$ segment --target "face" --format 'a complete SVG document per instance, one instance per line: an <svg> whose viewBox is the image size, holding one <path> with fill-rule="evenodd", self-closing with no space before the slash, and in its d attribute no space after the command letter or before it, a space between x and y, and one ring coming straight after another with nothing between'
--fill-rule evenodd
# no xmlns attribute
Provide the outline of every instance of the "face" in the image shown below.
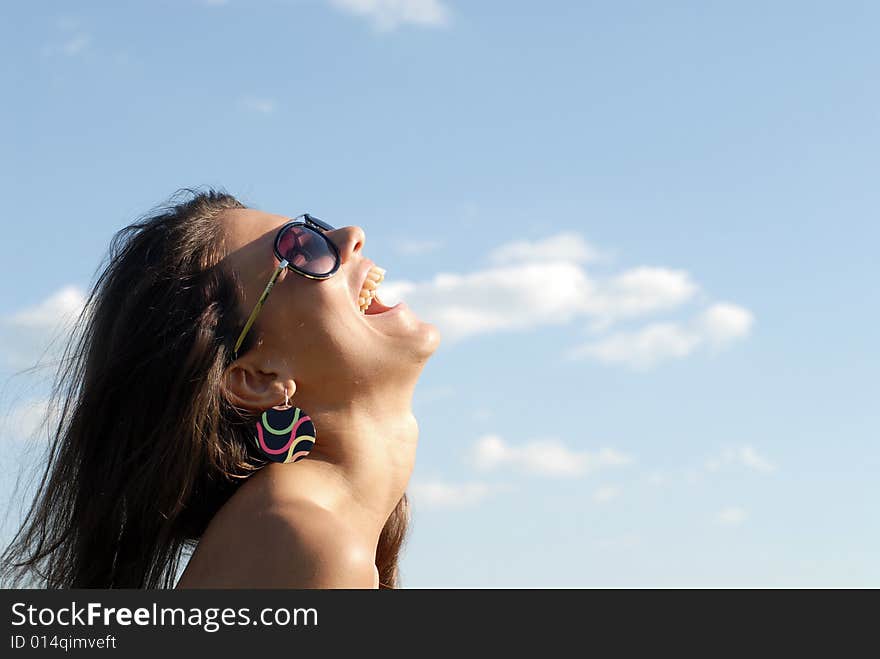
<svg viewBox="0 0 880 659"><path fill-rule="evenodd" d="M238 404L251 408L263 409L283 403L284 387L293 398L292 386L298 399L353 399L368 392L413 384L424 364L439 344L440 336L436 327L421 320L403 303L381 313L374 313L378 304L366 315L360 310L358 295L373 262L363 253L365 234L360 227L350 226L324 233L338 248L340 259L339 271L326 280L313 280L287 269L280 274L247 337L251 349L241 353L233 366L240 369L232 374L233 382L245 396ZM273 248L278 229L292 218L251 209L225 210L218 219L223 225L227 255L222 266L237 273L245 292L241 313L247 318L278 264ZM258 394L265 389L265 400ZM381 284L377 294L381 300Z"/></svg>

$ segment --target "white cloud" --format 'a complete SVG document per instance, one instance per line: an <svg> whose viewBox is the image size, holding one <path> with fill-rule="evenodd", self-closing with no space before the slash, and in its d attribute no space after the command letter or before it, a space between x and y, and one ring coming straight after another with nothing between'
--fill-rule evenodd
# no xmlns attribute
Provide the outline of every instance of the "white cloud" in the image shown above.
<svg viewBox="0 0 880 659"><path fill-rule="evenodd" d="M716 514L716 523L727 526L737 526L743 524L748 518L748 512L743 508L734 506L730 506L723 509Z"/></svg>
<svg viewBox="0 0 880 659"><path fill-rule="evenodd" d="M569 356L574 359L590 357L606 363L616 363L625 364L638 369L647 368L665 360L684 357L690 354L700 342L700 337L674 323L655 323L633 332L620 332L599 340L578 346L569 352Z"/></svg>
<svg viewBox="0 0 880 659"><path fill-rule="evenodd" d="M642 369L667 360L685 357L702 348L718 350L749 335L755 320L751 311L729 302L716 302L697 314L688 322L655 322L627 331L611 332L613 324L623 321L637 321L653 314L675 310L695 299L702 290L686 270L654 266L638 266L597 278L586 271L586 265L603 258L602 253L574 232L564 232L539 240L509 242L489 251L487 265L467 273L439 273L429 280L415 281L385 279L380 292L381 301L392 305L403 299L424 319L438 326L446 344L483 334L528 330L583 321L594 337L567 352L572 359L588 358Z"/></svg>
<svg viewBox="0 0 880 659"><path fill-rule="evenodd" d="M767 472L771 472L775 470L775 465L771 463L768 459L758 453L756 449L748 444L742 446L725 448L720 455L707 460L706 465L706 469L710 471L716 471L725 466L733 465L742 466L756 471Z"/></svg>
<svg viewBox="0 0 880 659"><path fill-rule="evenodd" d="M515 264L535 262L558 262L587 263L605 258L600 251L585 241L579 234L571 232L565 232L540 240L524 241L517 241L505 244L490 251L489 259L492 263L501 264Z"/></svg>
<svg viewBox="0 0 880 659"><path fill-rule="evenodd" d="M436 480L432 481L415 482L410 485L407 492L412 496L414 505L424 505L430 507L463 507L476 504L483 500L493 492L493 487L486 483L477 482L453 483Z"/></svg>
<svg viewBox="0 0 880 659"><path fill-rule="evenodd" d="M450 341L478 334L507 330L524 329L539 325L566 323L578 315L592 285L580 267L575 264L561 262L500 267L464 274L437 273L432 280L420 283L384 281L379 295L386 304L405 298L408 305L428 320L437 324L446 340Z"/></svg>
<svg viewBox="0 0 880 659"><path fill-rule="evenodd" d="M576 477L604 467L626 465L633 461L632 457L610 448L603 448L596 452L582 451L574 451L568 448L559 440L554 438L538 439L516 446L508 444L498 435L491 434L480 437L475 443L470 455L473 464L477 469L488 470L511 466L526 472L547 476Z"/></svg>
<svg viewBox="0 0 880 659"><path fill-rule="evenodd" d="M51 330L74 319L82 309L85 303L85 296L79 288L74 286L66 286L51 295L44 301L11 314L6 320L7 323L24 330Z"/></svg>
<svg viewBox="0 0 880 659"><path fill-rule="evenodd" d="M729 303L719 303L711 306L688 324L666 322L649 324L635 331L619 332L582 344L568 352L571 359L592 358L607 363L627 365L635 369L647 369L661 362L686 357L701 347L722 348L732 342L746 337L750 333L754 318L748 310Z"/></svg>
<svg viewBox="0 0 880 659"><path fill-rule="evenodd" d="M240 103L245 109L262 114L270 114L274 113L276 109L276 105L274 101L270 99L251 96L246 96L241 99Z"/></svg>
<svg viewBox="0 0 880 659"><path fill-rule="evenodd" d="M745 337L749 334L754 323L754 315L746 309L730 303L716 303L702 313L697 322L703 336L714 345L723 345L731 341Z"/></svg>
<svg viewBox="0 0 880 659"><path fill-rule="evenodd" d="M593 493L593 501L597 503L606 503L611 501L619 496L621 492L621 488L614 486L601 486Z"/></svg>
<svg viewBox="0 0 880 659"><path fill-rule="evenodd" d="M636 268L606 280L593 280L578 262L564 261L525 262L515 265L500 265L464 274L440 273L430 280L421 282L385 280L379 296L388 305L403 299L424 318L438 325L445 339L451 341L486 333L529 329L542 326L565 324L581 317L588 318L597 326L606 326L619 319L632 318L677 307L694 296L698 288L686 272L661 268ZM509 254L502 245L499 254Z"/></svg>
<svg viewBox="0 0 880 659"><path fill-rule="evenodd" d="M580 319L586 320L594 331L607 328L615 322L675 309L693 299L701 289L686 271L653 266L640 266L603 278L592 277L583 266L600 258L600 251L570 231L531 242L517 241L501 245L489 252L490 265L467 273L440 273L425 282L385 279L380 293L383 303L393 304L403 299L423 317L438 326L447 344L476 335L564 324ZM719 345L746 333L750 324L748 311L730 304L712 307L694 322L703 335ZM652 330L649 341L678 344L692 342L690 335L683 336L685 329L674 327L671 337L668 329ZM673 351L688 352L690 347L673 347Z"/></svg>
<svg viewBox="0 0 880 659"><path fill-rule="evenodd" d="M595 296L585 301L587 310L597 319L596 326L607 326L613 320L637 317L652 313L673 309L692 299L700 288L686 271L659 267L640 266L624 272L614 277L598 289Z"/></svg>
<svg viewBox="0 0 880 659"><path fill-rule="evenodd" d="M0 427L0 437L12 440L24 440L31 437L45 421L49 402L46 398L30 398L17 403L3 415Z"/></svg>
<svg viewBox="0 0 880 659"><path fill-rule="evenodd" d="M65 286L51 295L43 301L0 318L0 355L6 363L16 368L26 368L34 365L54 339L65 339L71 330L85 303L85 296L81 290L74 286Z"/></svg>
<svg viewBox="0 0 880 659"><path fill-rule="evenodd" d="M451 13L447 6L440 0L329 0L331 5L347 13L368 19L377 30L384 31L391 31L402 25L409 24L431 27L442 27L449 24L451 17Z"/></svg>

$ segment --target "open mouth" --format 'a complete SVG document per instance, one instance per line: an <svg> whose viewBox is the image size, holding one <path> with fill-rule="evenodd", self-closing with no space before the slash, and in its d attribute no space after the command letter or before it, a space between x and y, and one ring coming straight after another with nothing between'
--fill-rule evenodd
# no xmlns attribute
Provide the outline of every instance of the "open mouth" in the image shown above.
<svg viewBox="0 0 880 659"><path fill-rule="evenodd" d="M366 315L372 315L379 314L383 313L392 309L394 307L389 307L383 304L378 298L375 294L374 294L369 304L363 313Z"/></svg>
<svg viewBox="0 0 880 659"><path fill-rule="evenodd" d="M381 302L377 294L379 286L384 279L385 274L385 270L371 263L365 274L361 287L357 295L357 302L360 313L364 315L378 315L401 307L400 303L390 307Z"/></svg>

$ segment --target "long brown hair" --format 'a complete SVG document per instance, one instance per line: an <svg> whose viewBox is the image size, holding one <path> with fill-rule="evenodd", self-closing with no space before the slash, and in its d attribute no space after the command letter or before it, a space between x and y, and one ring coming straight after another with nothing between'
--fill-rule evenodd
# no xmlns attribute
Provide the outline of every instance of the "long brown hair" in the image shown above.
<svg viewBox="0 0 880 659"><path fill-rule="evenodd" d="M56 420L52 423L45 470L28 515L2 556L4 582L51 588L172 588L184 553L194 548L213 516L247 478L265 464L248 437L253 419L232 406L221 393L222 372L233 360L233 344L242 324L241 287L235 276L218 265L225 253L217 213L246 205L223 191L183 189L175 193L165 204L116 233L59 364L51 399ZM410 515L405 493L380 534L376 558L381 588L398 586L398 559Z"/></svg>

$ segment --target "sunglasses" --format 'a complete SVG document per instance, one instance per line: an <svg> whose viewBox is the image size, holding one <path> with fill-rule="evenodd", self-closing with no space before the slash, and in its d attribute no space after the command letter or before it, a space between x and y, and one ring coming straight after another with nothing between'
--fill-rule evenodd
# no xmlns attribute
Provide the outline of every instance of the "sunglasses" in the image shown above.
<svg viewBox="0 0 880 659"><path fill-rule="evenodd" d="M281 272L286 268L310 279L322 280L333 276L340 268L340 256L336 246L323 232L335 230L332 226L305 212L279 228L274 240L274 253L279 262L269 281L258 300L235 344L234 353L237 358L239 348L256 319L264 303Z"/></svg>

